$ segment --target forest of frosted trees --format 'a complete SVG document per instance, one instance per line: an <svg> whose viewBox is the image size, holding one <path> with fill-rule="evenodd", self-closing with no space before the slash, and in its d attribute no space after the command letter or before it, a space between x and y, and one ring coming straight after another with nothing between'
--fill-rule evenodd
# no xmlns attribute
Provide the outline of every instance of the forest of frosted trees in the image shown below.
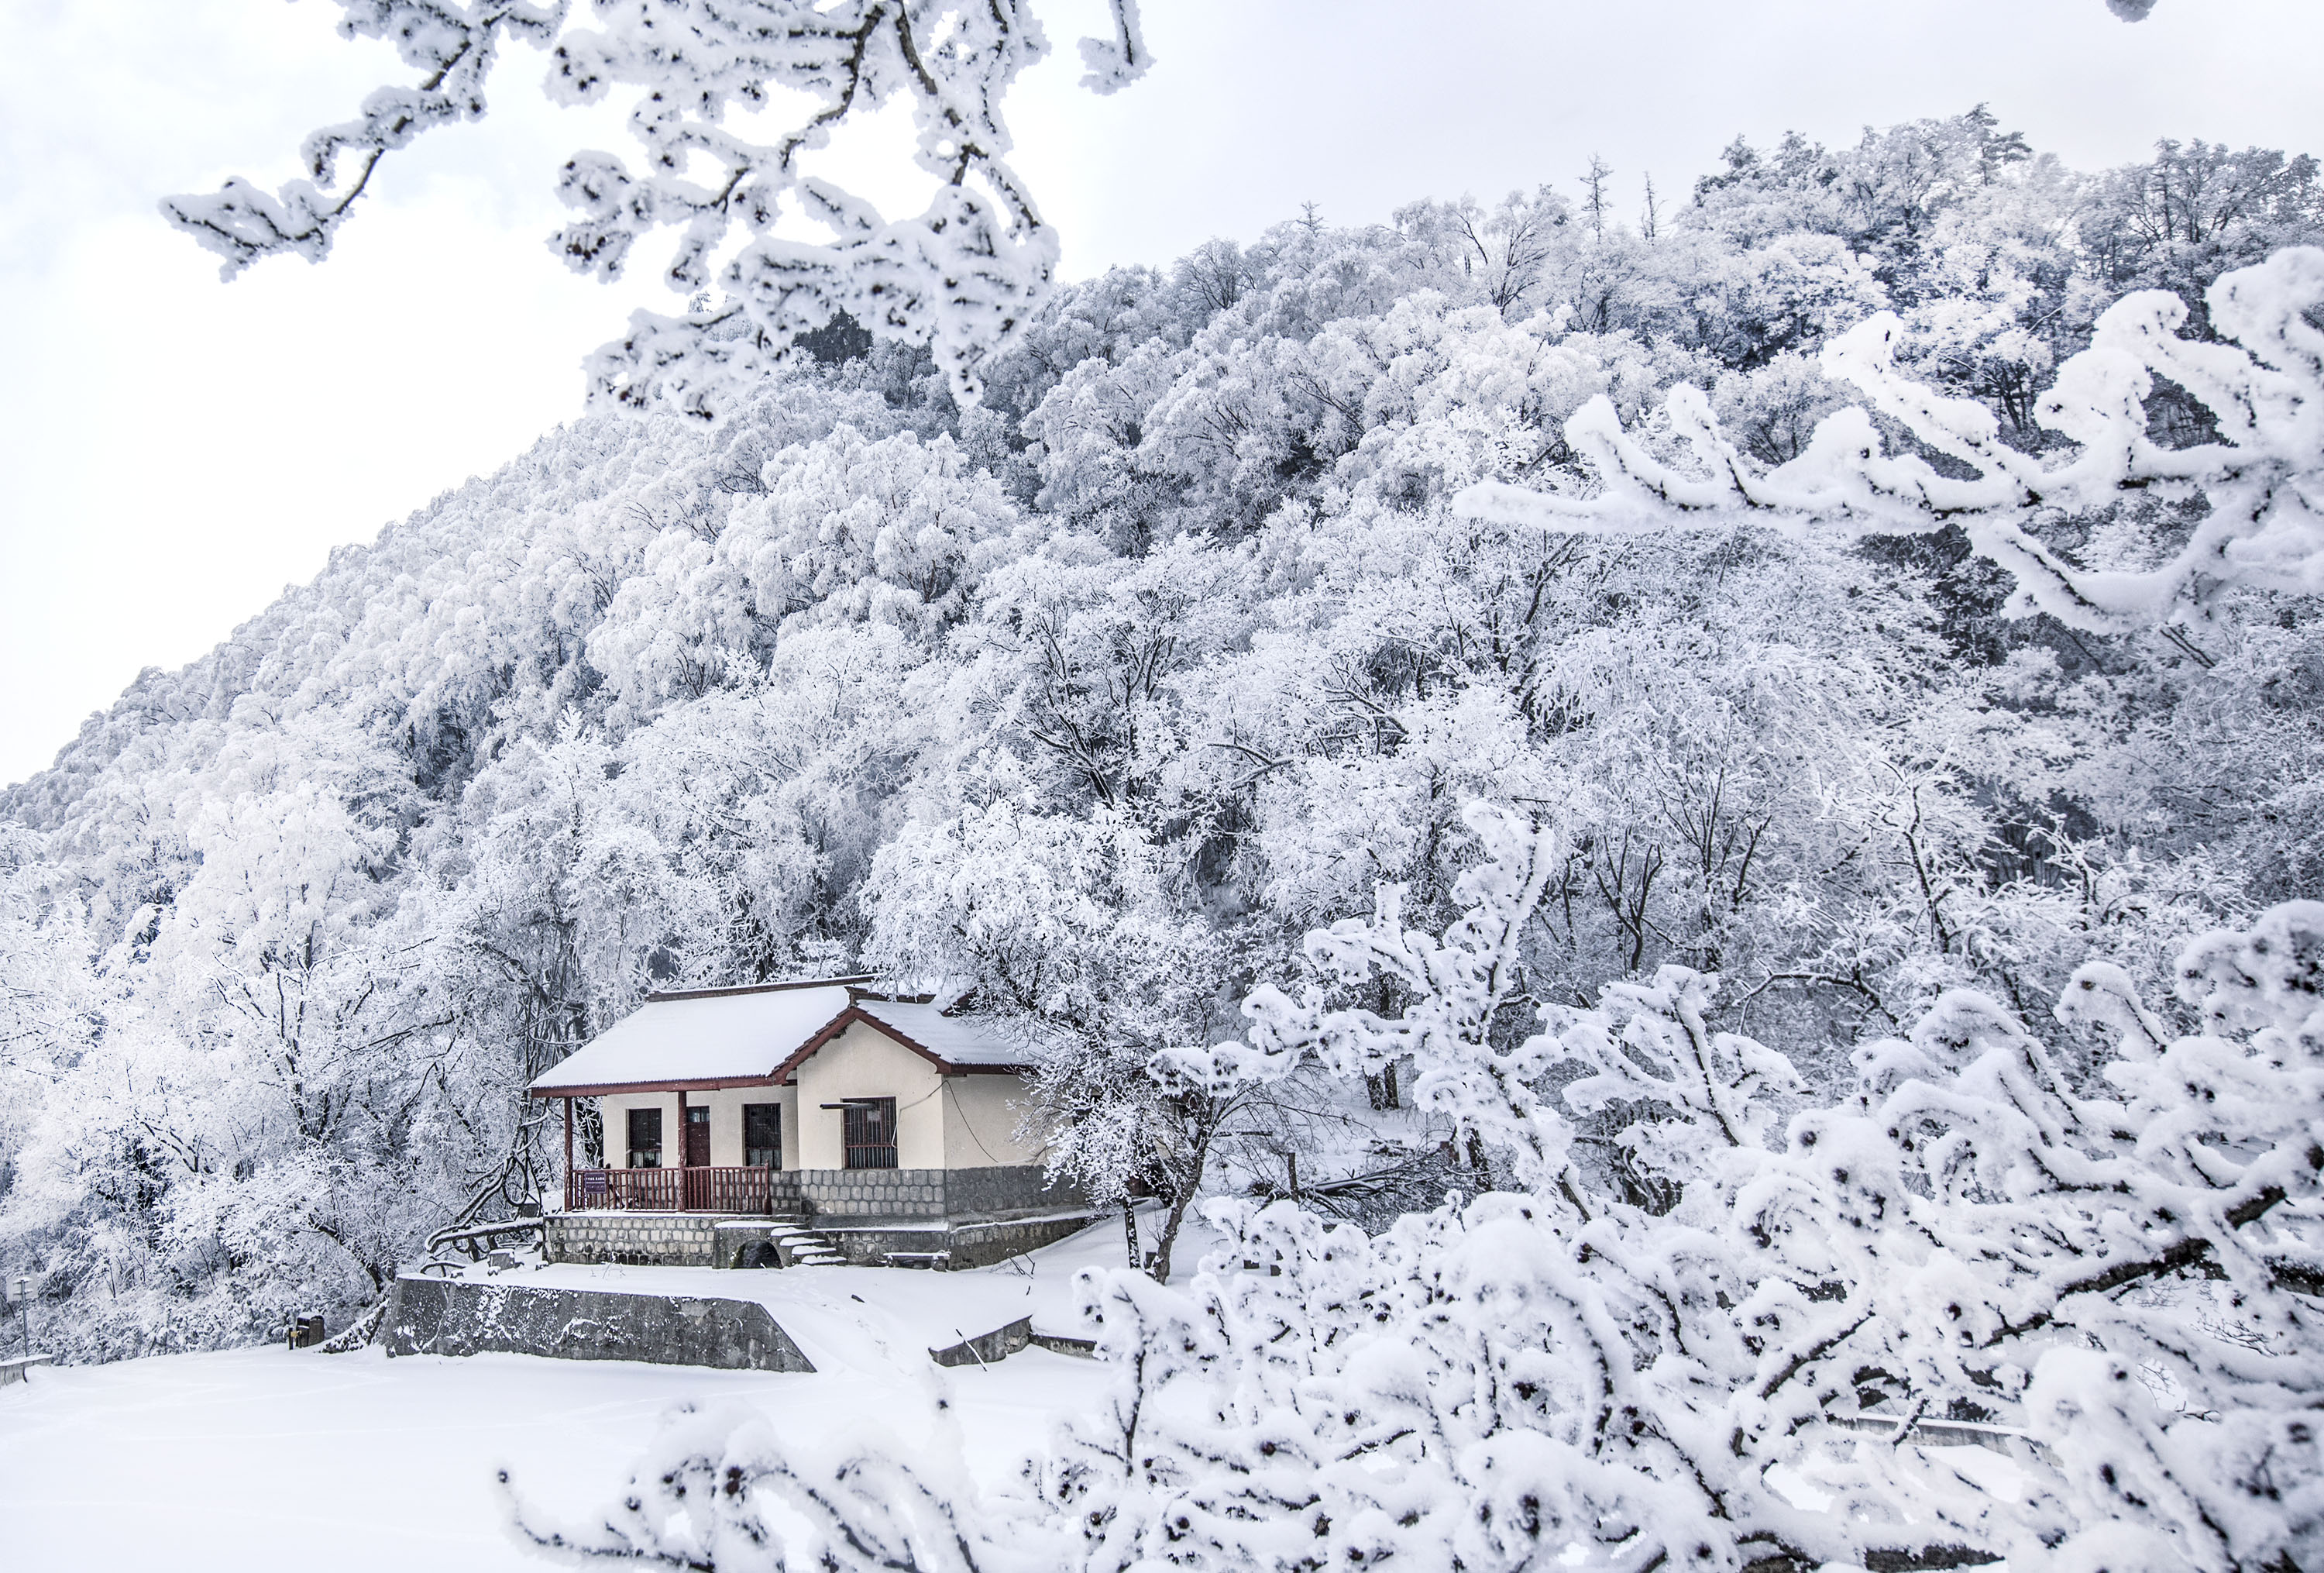
<svg viewBox="0 0 2324 1573"><path fill-rule="evenodd" d="M2227 587L2191 617L2106 633L2008 605L2013 581L1954 529L1835 547L1759 531L1582 534L1453 507L1480 481L1550 492L1593 484L1565 421L1599 395L1651 440L1669 388L1692 384L1745 453L1780 465L1854 392L1828 379L1818 350L1877 310L1896 315L1896 364L1925 385L1985 403L2015 449L2061 449L2037 397L2126 292L2172 291L2202 340L2215 281L2324 236L2324 190L2311 158L2168 142L2144 165L2077 173L1977 112L1823 145L1730 146L1695 188L1618 209L1602 171L1489 203L1423 201L1362 229L1310 212L1259 237L1061 287L960 404L937 358L834 322L717 425L670 412L591 416L383 532L180 672L150 671L0 808L0 1253L45 1264L43 1324L75 1358L217 1346L263 1337L292 1309L363 1307L433 1227L504 1212L553 1178L554 1147L519 1089L654 988L873 969L985 1012L1041 1057L1039 1124L1093 1195L1282 1194L1293 1156L1311 1190L1358 1173L1400 1175L1415 1202L1546 1183L1526 1142L1426 1105L1427 1066L1398 1050L1238 1079L1204 1056L1290 1026L1243 1004L1396 1013L1427 995L1425 976L1311 945L1310 933L1370 919L1384 884L1416 934L1455 927L1519 821L1553 837L1490 998L1513 1021L1716 975L1689 1011L1788 1055L1775 1107L1847 1096L1854 1050L1977 989L2082 1078L2112 1040L2050 1013L2078 968L2160 1010L2186 942L2324 889L2324 671L2312 599ZM2097 573L2151 568L2195 524L2190 495L2163 485L2043 522L2049 545ZM1579 1124L1578 1171L1642 1207L1677 1194L1608 1097ZM2209 441L2218 412L2158 381L2144 414L2165 448Z"/></svg>
<svg viewBox="0 0 2324 1573"><path fill-rule="evenodd" d="M2013 445L2043 450L2033 395L2126 290L2180 291L2200 333L2208 282L2324 231L2315 160L2166 142L2148 165L2080 175L1976 112L1824 145L1733 146L1689 196L1618 215L1596 186L1405 207L1390 225L1342 231L1322 215L1062 289L964 412L927 356L834 327L733 421L591 417L356 547L180 672L151 671L4 805L0 1242L56 1265L46 1288L79 1356L202 1347L258 1337L290 1306L363 1304L432 1226L503 1209L549 1175L517 1087L655 988L869 968L962 993L1048 1051L1056 1133L1098 1181L1167 1191L1184 1099L1122 1089L1157 1049L1235 1039L1247 992L1305 976L1301 939L1401 884L1406 921L1436 930L1479 847L1463 807L1483 799L1558 822L1565 850L1524 952L1529 998L1573 1004L1672 961L1720 976L1720 1021L1788 1047L1821 1086L1863 1034L1897 1029L1949 986L1980 986L2035 1023L2073 966L2098 957L2156 986L2183 939L2324 886L2318 650L2310 603L2234 597L2204 623L2108 636L2002 613L2009 579L1950 533L1829 551L1755 532L1602 538L1457 517L1449 497L1480 480L1542 487L1579 471L1561 424L1594 394L1638 419L1674 384L1695 384L1750 453L1780 463L1849 392L1823 379L1814 351L1877 308L1904 320L1898 362L1928 384L1989 403ZM2156 496L2062 526L2085 563L2138 567L2168 547L2172 503ZM2207 411L2163 383L2146 407L2166 442L2201 440ZM1390 1163L1362 1141L1320 1135L1310 1180ZM1231 1186L1277 1182L1248 1143ZM1356 1106L1408 1102L1376 1075Z"/></svg>

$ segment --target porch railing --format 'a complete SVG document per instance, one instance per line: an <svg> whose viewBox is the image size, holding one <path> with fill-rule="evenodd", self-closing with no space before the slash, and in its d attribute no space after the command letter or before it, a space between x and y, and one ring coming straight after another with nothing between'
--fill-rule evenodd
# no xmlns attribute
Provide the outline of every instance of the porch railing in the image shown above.
<svg viewBox="0 0 2324 1573"><path fill-rule="evenodd" d="M567 1174L565 1208L569 1211L613 1209L769 1214L774 1210L775 1172L764 1167L691 1167L684 1168L604 1169L576 1170Z"/></svg>

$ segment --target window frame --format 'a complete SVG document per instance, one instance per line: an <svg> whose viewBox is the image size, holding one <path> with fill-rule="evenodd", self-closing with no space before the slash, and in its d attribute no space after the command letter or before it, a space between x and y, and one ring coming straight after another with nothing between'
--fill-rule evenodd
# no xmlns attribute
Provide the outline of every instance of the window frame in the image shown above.
<svg viewBox="0 0 2324 1573"><path fill-rule="evenodd" d="M742 1106L742 1139L744 1167L761 1167L779 1170L782 1166L782 1134L781 1105L778 1102L744 1103ZM752 1115L762 1111L772 1130L772 1143L752 1143ZM771 1152L770 1161L762 1163L753 1161L753 1152Z"/></svg>
<svg viewBox="0 0 2324 1573"><path fill-rule="evenodd" d="M662 1109L658 1106L632 1106L627 1110L624 1126L626 1168L634 1169L663 1168L661 1158L664 1151ZM639 1139L641 1131L651 1136L651 1146L641 1143ZM650 1153L652 1161L640 1161L641 1154Z"/></svg>
<svg viewBox="0 0 2324 1573"><path fill-rule="evenodd" d="M896 1097L846 1098L842 1105L842 1141L844 1167L847 1170L894 1170L900 1167Z"/></svg>

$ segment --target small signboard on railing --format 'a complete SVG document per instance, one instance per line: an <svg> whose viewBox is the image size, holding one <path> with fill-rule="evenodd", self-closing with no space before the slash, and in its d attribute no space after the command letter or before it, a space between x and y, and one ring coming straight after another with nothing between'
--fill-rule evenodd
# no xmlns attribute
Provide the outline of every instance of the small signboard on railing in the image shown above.
<svg viewBox="0 0 2324 1573"><path fill-rule="evenodd" d="M604 1170L584 1170L581 1177L582 1194L586 1197L604 1197L609 1193L609 1175Z"/></svg>

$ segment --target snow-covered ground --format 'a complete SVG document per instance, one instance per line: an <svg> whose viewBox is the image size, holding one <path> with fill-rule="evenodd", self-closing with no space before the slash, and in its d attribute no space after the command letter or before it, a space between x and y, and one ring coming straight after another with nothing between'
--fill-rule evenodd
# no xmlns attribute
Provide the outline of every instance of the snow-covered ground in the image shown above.
<svg viewBox="0 0 2324 1573"><path fill-rule="evenodd" d="M926 1352L1030 1313L1044 1330L1070 1331L1070 1276L1083 1264L1119 1265L1123 1251L1119 1223L1098 1226L1020 1263L956 1274L838 1268L731 1273L693 1270L567 1267L519 1271L508 1279L658 1293L745 1293L764 1300L818 1367L813 1375L499 1356L387 1358L376 1349L338 1357L272 1347L37 1372L30 1383L0 1390L0 1568L330 1569L330 1573L537 1568L547 1565L509 1531L492 1482L503 1465L540 1515L573 1520L612 1500L664 1413L687 1402L739 1401L762 1410L788 1444L813 1450L867 1427L888 1430L907 1457L938 1445L936 1399L948 1394L970 1469L994 1481L1042 1443L1056 1417L1091 1405L1106 1376L1099 1365L1032 1348L991 1366L939 1370ZM1192 1264L1206 1242L1183 1240L1179 1261Z"/></svg>

